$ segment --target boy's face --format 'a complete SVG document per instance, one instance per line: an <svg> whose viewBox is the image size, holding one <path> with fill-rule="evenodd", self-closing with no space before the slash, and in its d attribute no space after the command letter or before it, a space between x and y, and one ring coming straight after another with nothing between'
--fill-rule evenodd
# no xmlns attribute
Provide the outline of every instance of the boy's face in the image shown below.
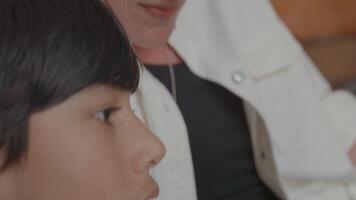
<svg viewBox="0 0 356 200"><path fill-rule="evenodd" d="M143 48L153 48L167 43L167 41L175 25L176 19L179 12L185 1L186 0L106 0L121 22L128 33L130 39L135 46Z"/></svg>
<svg viewBox="0 0 356 200"><path fill-rule="evenodd" d="M129 104L129 92L106 86L93 86L83 90L61 103L46 110L31 115L29 126L29 150L22 165L16 168L14 187L17 189L18 199L35 200L96 200L100 199L111 200L137 200L153 198L157 192L157 185L149 173L149 169L162 159L164 152L164 148L160 141L148 130L140 122L132 111Z"/></svg>

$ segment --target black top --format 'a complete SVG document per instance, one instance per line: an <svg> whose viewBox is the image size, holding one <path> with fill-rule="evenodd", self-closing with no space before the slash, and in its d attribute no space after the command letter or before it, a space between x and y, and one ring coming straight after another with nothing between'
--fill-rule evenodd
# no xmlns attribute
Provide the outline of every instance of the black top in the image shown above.
<svg viewBox="0 0 356 200"><path fill-rule="evenodd" d="M181 111L187 126L192 154L198 197L201 200L256 200L277 199L262 182L257 175L253 157L249 131L246 120L242 100L227 90L218 85L195 76L184 63L174 66L177 90L177 103ZM156 77L171 91L171 83L168 66L156 66L148 65L147 68Z"/></svg>

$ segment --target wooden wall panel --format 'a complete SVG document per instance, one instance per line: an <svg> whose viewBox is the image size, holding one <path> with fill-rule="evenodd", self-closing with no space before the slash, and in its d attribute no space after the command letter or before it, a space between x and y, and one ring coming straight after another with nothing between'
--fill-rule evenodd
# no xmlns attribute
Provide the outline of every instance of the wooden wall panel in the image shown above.
<svg viewBox="0 0 356 200"><path fill-rule="evenodd" d="M278 14L294 34L302 43L306 51L332 85L334 88L345 87L356 88L356 0L271 0Z"/></svg>

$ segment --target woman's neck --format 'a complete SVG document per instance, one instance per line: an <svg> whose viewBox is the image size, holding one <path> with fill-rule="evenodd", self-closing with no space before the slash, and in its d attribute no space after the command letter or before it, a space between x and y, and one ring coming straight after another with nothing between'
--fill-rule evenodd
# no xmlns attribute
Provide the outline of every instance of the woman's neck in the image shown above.
<svg viewBox="0 0 356 200"><path fill-rule="evenodd" d="M179 56L173 48L168 45L164 45L154 48L147 48L135 47L135 51L137 55L141 61L142 62L146 64L162 65L177 64L181 63L182 61L181 57Z"/></svg>

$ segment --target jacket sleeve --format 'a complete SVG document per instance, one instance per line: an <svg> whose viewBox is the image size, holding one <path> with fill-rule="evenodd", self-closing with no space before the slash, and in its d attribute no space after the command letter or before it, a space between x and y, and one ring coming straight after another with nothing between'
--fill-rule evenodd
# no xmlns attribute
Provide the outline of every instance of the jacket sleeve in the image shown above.
<svg viewBox="0 0 356 200"><path fill-rule="evenodd" d="M323 107L324 107L332 125L336 128L337 132L336 134L340 134L339 136L344 148L345 156L349 158L350 163L350 171L348 172L349 176L347 180L341 184L345 186L345 191L350 197L350 199L356 199L356 166L352 165L351 159L356 160L356 155L349 154L351 147L356 144L356 98L353 94L348 91L344 90L332 90L329 84L319 71L306 55L304 55L306 63L306 65L303 65L310 79L313 84L312 86L315 92L320 98ZM351 156L355 156L355 158L351 158Z"/></svg>
<svg viewBox="0 0 356 200"><path fill-rule="evenodd" d="M338 130L340 135L343 139L343 143L346 148L345 155L351 147L356 141L356 99L354 95L348 91L344 90L332 90L329 84L317 68L310 60L307 56L304 56L307 63L303 66L307 72L310 77L314 91L320 98L322 105L325 109L328 116L331 122L334 126Z"/></svg>
<svg viewBox="0 0 356 200"><path fill-rule="evenodd" d="M301 52L297 58L298 67L303 67L306 75L310 81L311 85L313 91L319 99L331 124L336 129L335 133L339 136L343 149L346 159L350 156L349 151L352 146L356 144L356 96L345 90L332 90L330 85L315 65L304 52ZM323 182L326 189L328 184L336 184L340 186L351 199L356 199L356 166L352 165L351 159L347 159L350 162L344 164L348 170L344 172L348 176L332 182ZM318 183L311 183L306 183L311 188ZM334 148L331 145L330 148Z"/></svg>
<svg viewBox="0 0 356 200"><path fill-rule="evenodd" d="M356 98L353 94L348 91L344 90L332 90L329 84L314 64L310 60L306 55L304 55L306 63L303 67L304 67L312 83L312 86L315 92L320 98L323 105L330 120L337 129L339 130L340 134L344 139L344 143L347 147L351 147L356 141Z"/></svg>

